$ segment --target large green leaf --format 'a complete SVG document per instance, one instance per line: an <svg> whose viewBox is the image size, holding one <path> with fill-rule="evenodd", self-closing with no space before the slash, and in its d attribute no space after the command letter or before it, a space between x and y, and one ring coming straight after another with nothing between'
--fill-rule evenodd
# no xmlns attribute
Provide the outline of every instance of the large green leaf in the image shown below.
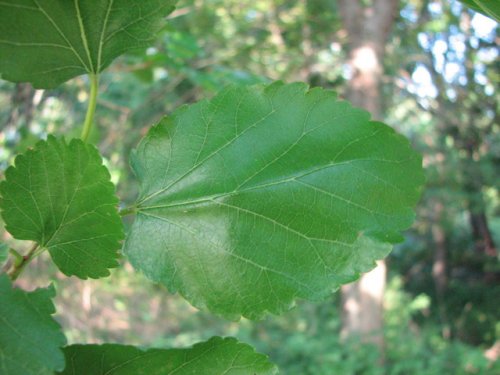
<svg viewBox="0 0 500 375"><path fill-rule="evenodd" d="M320 89L307 90L306 85L277 83L266 87L233 87L224 90L211 101L204 101L178 110L151 129L132 156L132 166L141 184L136 218L123 249L133 265L154 281L162 282L172 291L178 291L194 305L233 319L241 315L256 319L266 312L279 313L289 307L295 298L319 299L373 267L374 261L388 254L392 243L401 239L399 232L412 224L414 216L412 209L418 198L423 179L420 156L411 149L407 140L382 123L369 121L369 114L337 99L334 93Z"/></svg>
<svg viewBox="0 0 500 375"><path fill-rule="evenodd" d="M54 261L63 273L84 278L90 277L94 278L109 275L108 268L117 266L118 252L123 234L122 223L117 211L118 200L115 196L109 173L102 164L102 160L96 148L79 140L75 139L68 143L50 136L47 141L38 142L34 148L15 158L15 165L6 170L6 180L0 184L0 208L8 231L17 239L35 241L43 248L48 249Z"/></svg>
<svg viewBox="0 0 500 375"><path fill-rule="evenodd" d="M72 345L64 349L67 365L62 375L155 375L223 375L264 375L277 374L277 369L264 355L256 353L253 348L232 338L213 337L207 342L199 343L188 349L158 349L142 350L135 347L111 344L99 345Z"/></svg>
<svg viewBox="0 0 500 375"><path fill-rule="evenodd" d="M460 0L472 9L485 15L490 17L500 23L500 0Z"/></svg>
<svg viewBox="0 0 500 375"><path fill-rule="evenodd" d="M136 49L149 45L154 39L156 34L164 24L164 17L172 11L176 0L1 0L0 5L0 73L4 79L17 82L31 82L37 88L52 88L76 76L87 73L99 73L105 68L118 56L131 49Z"/></svg>
<svg viewBox="0 0 500 375"><path fill-rule="evenodd" d="M10 281L6 275L0 275L0 374L5 375L49 375L64 368L64 355L60 348L67 343L58 323L50 316L56 311L51 300L56 294L52 286L46 289L39 289L29 293L12 287Z"/></svg>

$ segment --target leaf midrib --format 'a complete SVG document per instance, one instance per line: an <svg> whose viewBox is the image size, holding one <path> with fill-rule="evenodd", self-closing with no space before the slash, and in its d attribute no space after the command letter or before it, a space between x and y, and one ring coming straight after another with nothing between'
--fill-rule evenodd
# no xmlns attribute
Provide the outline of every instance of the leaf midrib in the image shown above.
<svg viewBox="0 0 500 375"><path fill-rule="evenodd" d="M202 203L212 201L217 199L229 197L248 192L262 189L295 181L300 182L299 179L322 170L324 169L352 164L356 162L383 162L399 164L409 161L410 159L399 160L379 159L371 159L365 158L363 159L352 159L337 163L333 163L309 170L297 175L288 176L283 179L250 187L243 189L236 189L232 191L204 196L196 199L192 199L179 202L174 202L155 205L146 206L141 203L137 205L139 211L154 209L188 206L194 204ZM376 177L388 185L395 186L388 181L378 176ZM141 201L145 202L146 200Z"/></svg>
<svg viewBox="0 0 500 375"><path fill-rule="evenodd" d="M5 3L0 1L0 5L33 11L40 11L60 36L67 44L63 45L52 43L22 43L12 42L0 39L0 43L18 46L35 47L46 47L59 48L71 50L76 58L80 62L81 66L70 66L76 68L84 68L87 72L96 74L100 72L103 65L102 61L103 51L103 47L108 38L105 38L111 12L114 4L114 0L109 0L98 44L97 59L97 66L93 66L92 55L89 45L89 41L81 13L79 0L74 0L74 8L79 28L81 41L85 51L86 59L80 54L56 22L39 2L38 0L32 0L36 7L32 7ZM42 73L52 72L51 70ZM62 71L62 68L57 69Z"/></svg>
<svg viewBox="0 0 500 375"><path fill-rule="evenodd" d="M193 166L191 167L184 173L166 186L155 192L151 193L147 196L142 198L137 204L139 206L143 203L167 191L202 165L207 161L232 144L246 134L246 133L260 125L272 115L277 112L279 108L277 108L270 97L271 110L266 114L249 126L218 148L205 157L202 161L198 161L199 157ZM285 155L305 137L311 133L333 122L353 115L353 113L342 113L342 114L333 118L326 120L315 127L307 131L303 131L293 143L283 152L279 156L268 163L256 173L240 183L238 187L242 186L275 162ZM334 161L351 146L357 142L371 138L375 136L384 129L378 129L370 134L353 140L342 147L332 159ZM310 109L303 123L305 123L312 109ZM205 124L208 128L209 123Z"/></svg>
<svg viewBox="0 0 500 375"><path fill-rule="evenodd" d="M109 3L105 17L103 24L103 26L100 37L98 52L98 72L101 71L102 65L102 53L104 42L104 36L106 32L110 14L113 6L114 0L110 0Z"/></svg>
<svg viewBox="0 0 500 375"><path fill-rule="evenodd" d="M86 53L90 68L89 72L97 73L95 69L94 68L88 43L88 40L80 11L79 0L74 0L74 5L75 7L78 24L79 25L80 35L84 49Z"/></svg>
<svg viewBox="0 0 500 375"><path fill-rule="evenodd" d="M37 0L33 0L33 1L38 8L38 9L46 18L51 24L57 32L64 40L85 69L90 72L91 71L90 69L84 61L73 45L62 31L57 24L52 18L39 3Z"/></svg>

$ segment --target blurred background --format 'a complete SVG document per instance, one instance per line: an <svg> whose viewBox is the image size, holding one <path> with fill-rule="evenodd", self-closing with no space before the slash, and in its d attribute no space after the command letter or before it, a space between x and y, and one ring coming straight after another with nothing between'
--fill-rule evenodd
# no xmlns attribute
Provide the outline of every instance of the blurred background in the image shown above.
<svg viewBox="0 0 500 375"><path fill-rule="evenodd" d="M423 156L427 180L413 227L405 233L405 239L377 269L359 282L341 290L322 303L299 301L292 311L279 317L271 316L261 322L228 322L195 309L180 297L136 274L126 260L107 279L81 281L58 273L46 254L36 259L16 283L28 290L55 283L57 314L70 343L114 342L157 347L187 346L216 334L235 336L269 355L285 374L500 374L500 269L498 259L500 236L500 170L499 93L500 71L498 23L466 8L460 2L443 0L181 0L154 46L119 58L101 77L101 94L98 102L96 126L92 138L104 156L124 207L134 201L138 187L128 165L128 155L153 123L183 104L209 97L228 84L249 85L279 79L289 82L303 81L337 91L342 96L365 108L407 136ZM89 82L81 76L54 90L34 90L31 86L0 81L0 178L15 156L49 133L78 138L85 113ZM1 241L22 250L30 245L15 241L1 228Z"/></svg>

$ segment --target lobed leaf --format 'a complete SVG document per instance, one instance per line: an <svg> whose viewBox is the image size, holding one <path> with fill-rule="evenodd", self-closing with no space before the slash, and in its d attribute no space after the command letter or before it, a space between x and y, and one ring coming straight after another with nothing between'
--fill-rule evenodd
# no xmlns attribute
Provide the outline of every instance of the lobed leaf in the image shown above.
<svg viewBox="0 0 500 375"><path fill-rule="evenodd" d="M401 239L400 231L410 226L414 217L413 208L418 198L423 179L420 155L412 150L407 140L382 123L370 121L368 113L336 99L334 93L320 89L307 90L305 85L276 83L269 86L227 88L213 99L181 108L152 128L133 154L131 160L132 167L140 182L140 195L137 202L137 216L126 241L124 251L133 265L151 279L164 284L172 291L178 291L195 306L235 320L241 315L253 319L262 317L266 312L279 313L289 308L296 298L320 300L343 284L354 280L390 251L391 244Z"/></svg>
<svg viewBox="0 0 500 375"><path fill-rule="evenodd" d="M174 9L175 0L1 0L0 5L0 73L4 79L16 82L31 82L36 88L53 88L73 77L88 73L99 73L109 65L118 56L130 50L150 45L164 23L164 17Z"/></svg>
<svg viewBox="0 0 500 375"><path fill-rule="evenodd" d="M49 375L64 368L64 355L60 348L67 343L59 325L51 316L56 311L51 300L56 294L52 286L46 289L38 289L33 292L26 292L12 287L9 279L4 273L0 278L0 373L4 375Z"/></svg>
<svg viewBox="0 0 500 375"><path fill-rule="evenodd" d="M37 143L34 149L16 157L14 166L8 168L5 174L7 179L0 183L0 207L7 230L17 239L34 241L49 251L53 260L63 273L84 278L98 278L109 274L108 268L116 267L120 242L123 238L123 231L121 219L117 211L118 200L115 196L109 173L102 164L102 160L96 148L75 138L68 144L63 140L50 136L48 140Z"/></svg>
<svg viewBox="0 0 500 375"><path fill-rule="evenodd" d="M264 355L256 353L253 348L232 338L213 337L207 342L199 343L188 349L156 349L142 350L136 347L113 344L95 345L75 345L69 346L64 349L67 365L61 375L142 375L193 375L197 374L210 375L248 375L269 375L277 373L277 369Z"/></svg>

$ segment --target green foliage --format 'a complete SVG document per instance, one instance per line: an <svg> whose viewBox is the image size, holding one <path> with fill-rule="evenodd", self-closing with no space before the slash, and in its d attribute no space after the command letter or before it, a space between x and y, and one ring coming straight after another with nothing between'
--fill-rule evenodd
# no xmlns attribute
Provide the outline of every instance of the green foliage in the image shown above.
<svg viewBox="0 0 500 375"><path fill-rule="evenodd" d="M367 113L337 99L331 91L307 88L307 84L275 84L250 88L228 87L213 99L179 109L151 129L132 156L132 166L141 184L139 201L121 214L137 214L123 250L133 264L154 281L161 281L172 291L177 291L194 305L233 320L242 316L259 319L267 312L278 314L292 306L297 298L318 300L370 268L401 238L400 231L410 226L423 179L421 159L411 148L408 141L380 122L370 121ZM47 249L62 273L92 279L110 274L108 269L116 266L123 229L109 172L96 148L87 143L94 121L100 73L121 53L148 47L173 8L174 0L108 0L98 3L88 0L6 0L0 2L0 72L2 78L16 82L30 82L37 88L52 88L76 76L88 73L92 87L81 139L68 142L50 135L17 158L0 185L0 206L7 230L17 239L36 242L25 256L13 250L7 274L14 280L34 258ZM247 345L217 337L188 349L143 349L118 345L75 345L64 348L67 369L60 349L66 343L56 323L51 320L53 289L26 293L12 289L10 281L2 275L0 289L2 294L0 367L8 373L30 373L33 365L41 373L88 373L274 374L277 368ZM189 77L187 84L199 83L211 90L222 82L237 76L242 83L262 80L230 69L219 69L217 79L182 67L187 58L202 55L204 49L181 33L178 42L168 52L151 53L150 66L139 69L144 80L154 78L155 70L166 61ZM289 41L299 47L302 30L299 26L286 36L274 35L282 46ZM27 354L31 360L20 369L13 367ZM298 3L284 6L291 14L304 5ZM267 4L264 8L277 13L280 7ZM353 365L360 372L367 368L363 363ZM280 71L300 67L298 61Z"/></svg>
<svg viewBox="0 0 500 375"><path fill-rule="evenodd" d="M2 243L0 243L0 267L2 266L7 259L8 257L9 248L6 244Z"/></svg>
<svg viewBox="0 0 500 375"><path fill-rule="evenodd" d="M211 375L244 375L248 374L263 375L277 374L277 369L264 355L255 353L252 347L238 342L232 338L213 337L207 342L199 343L188 349L157 349L143 350L129 346L106 344L101 346L97 345L74 345L66 347L64 351L67 361L67 366L61 375L135 375L139 374L156 375L194 375L198 374Z"/></svg>
<svg viewBox="0 0 500 375"><path fill-rule="evenodd" d="M137 216L123 250L133 264L154 281L160 281L172 290L178 290L194 305L231 318L246 317L259 318L267 311L279 313L288 308L295 297L311 299L323 298L343 283L349 282L374 266L374 261L385 256L390 249L385 243L400 240L399 231L409 226L413 219L411 208L416 202L423 179L420 157L411 150L407 141L383 124L369 121L368 114L336 99L334 93L318 89L308 90L304 84L285 85L278 83L254 88L228 88L211 100L180 109L151 129L132 157L132 166L141 183L141 190L137 205Z"/></svg>
<svg viewBox="0 0 500 375"><path fill-rule="evenodd" d="M401 277L397 276L392 278L386 294L386 301L387 310L385 316L386 330L385 334L387 346L386 357L388 364L388 375L404 375L413 374L417 375L452 374L462 375L471 374L495 374L495 364L490 364L481 349L469 346L456 340L449 341L443 338L438 325L428 324L420 328L416 325L416 321L424 314L428 314L432 307L430 297L423 294L413 297L403 291ZM402 331L401 327L409 327Z"/></svg>
<svg viewBox="0 0 500 375"><path fill-rule="evenodd" d="M51 300L55 295L55 288L39 289L29 293L12 287L11 283L6 275L0 275L0 372L4 375L49 375L64 368L64 356L60 348L67 343L58 323L50 316L56 312Z"/></svg>
<svg viewBox="0 0 500 375"><path fill-rule="evenodd" d="M500 23L500 2L496 0L459 0L474 10L483 14L490 17Z"/></svg>
<svg viewBox="0 0 500 375"><path fill-rule="evenodd" d="M414 134L415 147L425 154L427 185L418 209L419 220L407 235L406 243L391 255L391 269L404 276L405 289L415 297L424 292L432 301L426 316L419 315L416 320L417 327L434 321L436 331L441 327L453 338L485 350L499 340L495 326L500 318L497 300L500 300L499 267L498 256L484 254L487 232L490 232L498 250L500 229L495 225L500 213L498 169L500 153L498 147L498 106L499 92L496 88L497 64L495 38L498 38L494 23L479 16L473 16L455 1L442 2L441 11L433 11L431 17L423 15L401 24L405 33L400 35L402 44L395 47L404 57L420 53L432 58L433 64L422 62L418 65L408 64L410 74L425 67L437 89L436 96L413 93L413 101L396 99L392 111L407 114L403 117L395 116L390 122L402 122L408 130ZM441 247L446 252L443 273L447 281L444 294L437 293L435 275L432 270L437 263L436 253L438 248L436 233L442 235L444 242ZM484 214L483 234L475 233L474 215ZM446 72L451 65L459 66L462 72L452 77ZM429 27L429 22L442 24L438 30ZM414 104L421 105L426 111L413 109ZM412 40L420 42L416 46L406 43ZM455 43L456 37L463 38L463 43ZM435 52L440 44L445 52ZM439 63L443 55L445 64ZM438 214L441 204L444 210ZM500 4L492 0L491 4Z"/></svg>
<svg viewBox="0 0 500 375"><path fill-rule="evenodd" d="M442 324L432 319L421 321L433 307L430 297L424 294L413 296L405 291L402 277L396 275L389 278L384 300L384 363L380 362L380 351L376 346L362 343L356 338L349 340L341 339L342 323L338 303L340 299L337 293L324 303L304 303L289 313L257 323L245 321L238 325L238 331L231 331L244 341L254 344L260 351L268 353L285 375L328 375L332 374L351 375L474 375L492 375L498 373L500 363L491 363L484 355L484 348L468 345L456 339L446 339L442 337ZM190 330L195 333L207 324L201 321Z"/></svg>
<svg viewBox="0 0 500 375"><path fill-rule="evenodd" d="M163 24L163 18L172 11L176 0L109 0L97 2L90 0L5 0L0 3L0 72L4 79L16 82L31 82L36 88L53 88L73 77L87 73L99 73L104 69L118 56L127 51L150 45Z"/></svg>
<svg viewBox="0 0 500 375"><path fill-rule="evenodd" d="M108 171L102 164L102 159L95 147L74 138L68 145L63 139L50 138L46 141L40 141L34 148L16 158L15 165L6 170L6 180L0 183L0 206L7 230L17 239L35 241L42 249L47 249L60 270L67 275L75 275L81 278L96 278L109 275L108 268L116 267L120 241L123 237L122 223L117 211L118 200L115 195Z"/></svg>

